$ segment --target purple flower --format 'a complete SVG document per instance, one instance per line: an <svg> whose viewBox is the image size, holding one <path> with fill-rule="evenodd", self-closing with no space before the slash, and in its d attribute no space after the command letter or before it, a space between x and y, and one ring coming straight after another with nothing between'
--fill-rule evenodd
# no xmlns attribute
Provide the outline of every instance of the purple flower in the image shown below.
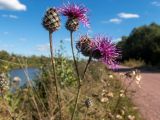
<svg viewBox="0 0 160 120"><path fill-rule="evenodd" d="M120 56L120 52L114 43L111 42L111 39L105 36L99 36L101 35L97 36L94 39L93 58L97 59L103 62L108 65L108 67L113 69L115 68L117 64L117 60Z"/></svg>
<svg viewBox="0 0 160 120"><path fill-rule="evenodd" d="M86 12L87 14L88 10L85 6L81 5L72 4L68 3L69 4L65 4L63 7L59 8L59 12L63 15L68 17L69 18L77 19L82 22L85 26L89 27L89 22Z"/></svg>

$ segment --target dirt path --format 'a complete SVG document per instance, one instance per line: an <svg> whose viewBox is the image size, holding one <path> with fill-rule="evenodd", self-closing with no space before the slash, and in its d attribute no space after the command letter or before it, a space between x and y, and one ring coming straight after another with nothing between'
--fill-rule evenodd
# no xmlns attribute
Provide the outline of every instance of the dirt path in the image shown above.
<svg viewBox="0 0 160 120"><path fill-rule="evenodd" d="M134 103L138 106L139 110L141 113L144 119L145 120L160 120L160 72L158 71L148 70L144 69L140 69L141 71L142 78L141 82L141 86L142 88L137 90L134 97L133 98ZM130 68L120 66L120 70L119 68L118 72L124 72L129 71L132 69Z"/></svg>

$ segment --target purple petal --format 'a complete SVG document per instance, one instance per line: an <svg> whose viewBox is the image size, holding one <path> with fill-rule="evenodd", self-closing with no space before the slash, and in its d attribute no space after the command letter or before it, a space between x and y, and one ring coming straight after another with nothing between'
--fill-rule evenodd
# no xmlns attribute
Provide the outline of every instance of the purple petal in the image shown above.
<svg viewBox="0 0 160 120"><path fill-rule="evenodd" d="M117 48L115 44L111 42L111 39L107 37L98 35L99 36L97 36L94 38L95 42L95 46L96 50L99 50L101 54L102 57L98 59L108 65L110 69L111 67L113 70L116 66L118 62L116 61L120 56L120 52Z"/></svg>
<svg viewBox="0 0 160 120"><path fill-rule="evenodd" d="M85 26L89 27L89 20L87 16L88 9L85 7L86 6L73 4L67 3L69 4L64 4L64 6L60 8L59 9L58 11L63 15L68 17L69 18L75 18L82 22Z"/></svg>

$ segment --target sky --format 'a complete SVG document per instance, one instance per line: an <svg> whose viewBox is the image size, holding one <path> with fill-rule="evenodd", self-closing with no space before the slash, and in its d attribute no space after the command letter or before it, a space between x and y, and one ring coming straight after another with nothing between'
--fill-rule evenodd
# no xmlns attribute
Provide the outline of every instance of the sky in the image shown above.
<svg viewBox="0 0 160 120"><path fill-rule="evenodd" d="M50 7L60 7L69 1L71 3L82 4L86 6L89 10L88 15L90 23L91 28L86 28L80 23L80 29L74 33L74 38L76 42L79 36L86 33L92 36L99 34L102 34L112 38L113 42L120 41L122 36L128 36L133 28L152 23L153 22L160 24L160 0L0 0L0 50L5 50L11 53L19 54L28 56L33 55L44 55L49 56L49 47L48 32L41 26L43 16L46 10ZM63 40L66 55L70 55L71 52L70 47L69 31L65 30L65 23L66 19L65 17L61 17L62 24L60 29L53 34L53 45L56 50L59 49L60 40Z"/></svg>

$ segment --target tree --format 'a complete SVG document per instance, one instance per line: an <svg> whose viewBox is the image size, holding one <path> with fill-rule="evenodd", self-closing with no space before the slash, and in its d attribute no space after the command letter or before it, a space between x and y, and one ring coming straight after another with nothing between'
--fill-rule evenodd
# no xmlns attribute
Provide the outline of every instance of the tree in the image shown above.
<svg viewBox="0 0 160 120"><path fill-rule="evenodd" d="M118 45L122 50L122 58L123 60L134 59L139 59L143 60L148 64L150 64L155 65L160 64L160 59L159 61L160 55L160 25L156 24L157 23L153 23L147 26L148 25L146 25L136 28L134 28L128 37L122 37L122 41L119 42Z"/></svg>

